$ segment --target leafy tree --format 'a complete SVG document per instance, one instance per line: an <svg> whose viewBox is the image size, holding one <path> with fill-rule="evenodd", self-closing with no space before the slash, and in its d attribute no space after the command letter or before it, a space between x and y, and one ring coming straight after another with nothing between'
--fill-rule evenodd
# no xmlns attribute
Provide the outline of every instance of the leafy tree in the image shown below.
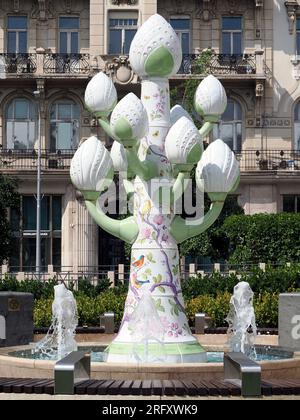
<svg viewBox="0 0 300 420"><path fill-rule="evenodd" d="M300 254L300 214L280 213L282 214L259 214L251 216L232 216L226 219L222 229L224 235L228 238L229 252L230 253L229 262L235 265L246 265L250 262L255 264L261 262L276 264L278 263L299 262Z"/></svg>
<svg viewBox="0 0 300 420"><path fill-rule="evenodd" d="M9 258L12 248L12 234L9 221L8 220L8 208L19 208L19 195L17 191L17 182L13 179L7 176L0 174L0 239L0 264L4 264L2 263Z"/></svg>
<svg viewBox="0 0 300 420"><path fill-rule="evenodd" d="M239 205L235 196L228 196L226 200L221 214L213 226L202 234L186 241L180 246L181 255L193 257L211 257L211 259L217 261L222 259L227 260L229 257L229 240L223 228L223 224L228 217L232 215L241 215L245 213ZM205 212L209 211L208 210L211 203L206 195L205 200Z"/></svg>

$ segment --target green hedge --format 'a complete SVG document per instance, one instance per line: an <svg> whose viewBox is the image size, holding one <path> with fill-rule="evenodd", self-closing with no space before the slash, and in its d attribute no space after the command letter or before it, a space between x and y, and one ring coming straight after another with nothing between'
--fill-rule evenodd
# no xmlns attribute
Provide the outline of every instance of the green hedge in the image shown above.
<svg viewBox="0 0 300 420"><path fill-rule="evenodd" d="M116 315L116 321L119 325L122 319L124 306L126 298L126 294L117 294L110 290L94 298L82 295L76 297L77 302L80 326L99 326L99 316L107 311L113 311ZM229 304L231 295L228 291L224 293L219 293L215 296L205 295L194 298L186 301L186 309L187 315L190 325L194 325L195 313L200 312L205 313L212 318L215 327L223 327L227 326L225 319L229 311ZM278 294L266 292L256 295L254 303L257 320L257 325L262 328L277 328L278 319ZM42 299L35 302L34 317L35 327L48 327L51 323L51 313L52 299Z"/></svg>
<svg viewBox="0 0 300 420"><path fill-rule="evenodd" d="M300 288L300 264L296 264L289 267L274 267L268 266L265 271L262 270L256 267L252 269L252 272L238 274L223 274L218 272L214 272L203 277L197 276L186 281L184 281L182 285L183 293L186 299L196 298L197 296L206 295L216 296L220 292L228 292L232 293L234 287L238 282L243 281L248 282L255 293L266 292L275 293L277 294L296 290Z"/></svg>
<svg viewBox="0 0 300 420"><path fill-rule="evenodd" d="M229 252L229 262L238 265L251 263L267 262L276 264L282 262L298 262L300 257L300 214L280 213L282 214L259 214L251 216L239 215L230 216L225 221L222 227L223 234L228 238Z"/></svg>
<svg viewBox="0 0 300 420"><path fill-rule="evenodd" d="M230 293L226 292L224 293L218 293L215 297L206 295L197 297L186 302L186 309L188 318L190 325L194 325L195 317L196 312L204 313L211 317L215 327L227 327L228 325L225 320L228 314L231 295ZM278 294L265 292L255 296L254 305L257 325L261 328L278 328L278 304L279 298Z"/></svg>
<svg viewBox="0 0 300 420"><path fill-rule="evenodd" d="M0 279L0 291L7 291L29 293L33 293L35 300L44 299L53 299L54 295L54 286L58 285L59 281L55 278L46 281L42 281L35 279L31 279L19 281L17 279L6 274L3 279ZM83 294L90 297L96 297L101 293L109 289L111 284L109 279L100 280L95 284L87 278L83 278L78 281L78 287L75 291L75 283L70 282L68 285L69 289L73 291L75 295ZM121 286L121 291L124 291Z"/></svg>

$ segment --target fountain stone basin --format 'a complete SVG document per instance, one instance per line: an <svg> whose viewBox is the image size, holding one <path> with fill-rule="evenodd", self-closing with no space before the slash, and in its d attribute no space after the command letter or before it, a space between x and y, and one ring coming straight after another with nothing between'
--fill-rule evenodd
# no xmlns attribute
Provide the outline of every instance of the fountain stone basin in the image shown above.
<svg viewBox="0 0 300 420"><path fill-rule="evenodd" d="M220 379L224 379L223 363L207 363L171 364L115 363L106 363L92 362L91 375L92 379L112 379L116 380L157 379L161 380L168 379L195 380L203 379L207 380ZM24 347L18 347L4 348L0 350L0 377L33 378L53 378L54 372L55 361L24 358L19 356L23 352L30 354L33 346L26 346ZM262 376L264 380L271 379L300 379L300 353L292 352L277 346L262 346L260 345L256 347L259 354L268 350L269 354L283 357L279 360L271 360L259 362L262 368ZM204 345L206 351L210 352L221 351L228 351L227 347L223 345L211 345ZM88 348L101 350L104 346L99 347L99 343L81 343L78 348L86 350Z"/></svg>

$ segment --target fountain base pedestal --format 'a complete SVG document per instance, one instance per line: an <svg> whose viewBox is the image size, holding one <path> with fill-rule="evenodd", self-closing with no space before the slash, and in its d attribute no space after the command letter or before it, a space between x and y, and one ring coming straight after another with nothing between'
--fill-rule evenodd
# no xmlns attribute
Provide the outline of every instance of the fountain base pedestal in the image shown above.
<svg viewBox="0 0 300 420"><path fill-rule="evenodd" d="M167 363L171 364L176 363L207 363L207 353L195 338L195 341L182 343L162 343L151 341L147 343L135 343L113 342L106 350L108 354L107 362L112 363Z"/></svg>

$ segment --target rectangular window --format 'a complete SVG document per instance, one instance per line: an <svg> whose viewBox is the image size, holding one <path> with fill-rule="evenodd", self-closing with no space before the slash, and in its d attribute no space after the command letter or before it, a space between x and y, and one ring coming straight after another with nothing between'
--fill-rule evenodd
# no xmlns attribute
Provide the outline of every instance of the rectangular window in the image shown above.
<svg viewBox="0 0 300 420"><path fill-rule="evenodd" d="M59 52L62 54L79 54L79 35L80 23L78 17L59 17Z"/></svg>
<svg viewBox="0 0 300 420"><path fill-rule="evenodd" d="M300 213L300 196L298 195L286 195L284 196L283 197L283 212L290 213Z"/></svg>
<svg viewBox="0 0 300 420"><path fill-rule="evenodd" d="M175 18L171 18L170 21L171 26L172 26L180 40L182 47L183 55L189 55L190 53L190 40L191 36L190 33L191 27L191 23L189 18L181 18L177 17Z"/></svg>
<svg viewBox="0 0 300 420"><path fill-rule="evenodd" d="M231 55L241 55L243 50L242 45L242 38L243 32L242 21L242 17L234 16L236 17L222 17L222 54Z"/></svg>
<svg viewBox="0 0 300 420"><path fill-rule="evenodd" d="M27 16L8 16L7 25L7 52L15 54L20 53L27 53Z"/></svg>
<svg viewBox="0 0 300 420"><path fill-rule="evenodd" d="M31 271L35 269L36 258L36 200L34 196L23 196L21 199L21 212L17 209L12 209L10 218L12 230L16 245L10 262L11 265L17 267L21 271ZM57 270L60 270L61 260L61 229L62 207L62 196L44 196L41 205L41 250L42 266L45 271L50 263L55 266Z"/></svg>
<svg viewBox="0 0 300 420"><path fill-rule="evenodd" d="M121 13L111 12L109 19L109 43L108 54L129 54L130 46L133 39L137 31L138 22L137 13Z"/></svg>

